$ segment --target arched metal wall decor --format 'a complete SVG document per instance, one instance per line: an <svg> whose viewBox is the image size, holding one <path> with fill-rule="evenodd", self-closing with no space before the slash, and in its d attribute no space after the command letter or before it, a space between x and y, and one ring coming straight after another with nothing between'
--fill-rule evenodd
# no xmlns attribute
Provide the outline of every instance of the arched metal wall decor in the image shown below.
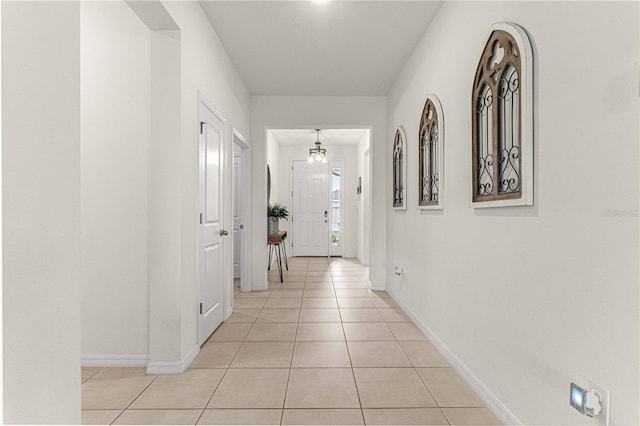
<svg viewBox="0 0 640 426"><path fill-rule="evenodd" d="M393 208L396 210L406 210L406 136L403 127L398 127L395 134L393 146L393 164L392 168L393 172Z"/></svg>
<svg viewBox="0 0 640 426"><path fill-rule="evenodd" d="M517 25L508 23L497 23L492 26L488 36L475 74L472 93L472 165L471 169L472 183L472 206L477 207L489 207L527 205L533 205L533 73L531 44L525 31Z"/></svg>
<svg viewBox="0 0 640 426"><path fill-rule="evenodd" d="M443 177L444 129L444 119L441 105L436 95L428 95L425 103L421 117L419 131L419 139L418 196L418 209L443 209Z"/></svg>

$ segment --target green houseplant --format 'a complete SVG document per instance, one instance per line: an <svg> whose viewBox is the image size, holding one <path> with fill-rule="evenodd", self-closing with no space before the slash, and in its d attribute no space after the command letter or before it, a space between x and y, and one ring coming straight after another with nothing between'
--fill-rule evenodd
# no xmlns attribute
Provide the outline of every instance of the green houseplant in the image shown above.
<svg viewBox="0 0 640 426"><path fill-rule="evenodd" d="M268 208L267 212L268 218L268 235L275 235L279 233L279 220L288 220L288 216L289 214L287 208L278 203L268 204Z"/></svg>

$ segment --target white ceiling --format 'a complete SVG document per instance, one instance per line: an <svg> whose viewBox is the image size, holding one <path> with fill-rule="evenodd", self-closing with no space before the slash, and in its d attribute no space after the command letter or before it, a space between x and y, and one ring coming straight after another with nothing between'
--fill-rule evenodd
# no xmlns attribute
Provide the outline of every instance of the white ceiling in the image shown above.
<svg viewBox="0 0 640 426"><path fill-rule="evenodd" d="M295 144L308 145L311 149L317 138L315 129L269 129L269 131L279 145L290 145ZM369 130L365 129L322 129L320 132L320 141L322 145L349 144L357 144Z"/></svg>
<svg viewBox="0 0 640 426"><path fill-rule="evenodd" d="M331 1L321 4L309 1L212 1L200 0L201 5L252 95L386 95L400 71L441 5L443 1Z"/></svg>

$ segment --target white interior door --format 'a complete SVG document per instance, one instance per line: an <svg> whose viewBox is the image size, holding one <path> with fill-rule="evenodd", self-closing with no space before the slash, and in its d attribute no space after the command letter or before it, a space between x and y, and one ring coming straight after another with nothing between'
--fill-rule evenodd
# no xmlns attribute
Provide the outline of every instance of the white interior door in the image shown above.
<svg viewBox="0 0 640 426"><path fill-rule="evenodd" d="M292 247L292 254L296 256L328 256L329 244L329 192L328 188L329 172L328 163L301 161L292 161L292 233L291 237Z"/></svg>
<svg viewBox="0 0 640 426"><path fill-rule="evenodd" d="M224 120L202 101L200 107L199 168L199 203L200 207L198 260L199 272L199 343L203 343L223 321L224 259L224 207L223 203L224 149Z"/></svg>
<svg viewBox="0 0 640 426"><path fill-rule="evenodd" d="M240 278L241 270L241 221L240 194L241 164L241 148L234 144L233 171L232 175L233 181L232 217L233 233L233 279Z"/></svg>

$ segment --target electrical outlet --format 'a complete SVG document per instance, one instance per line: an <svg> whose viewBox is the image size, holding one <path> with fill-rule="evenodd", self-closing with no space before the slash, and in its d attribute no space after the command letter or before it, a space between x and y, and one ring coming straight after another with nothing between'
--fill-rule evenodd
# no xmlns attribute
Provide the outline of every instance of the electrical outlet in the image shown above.
<svg viewBox="0 0 640 426"><path fill-rule="evenodd" d="M600 426L609 426L610 410L609 411L610 401L610 392L587 377L587 389L595 391L599 398L602 410L595 418Z"/></svg>
<svg viewBox="0 0 640 426"><path fill-rule="evenodd" d="M404 275L403 269L400 267L396 266L394 269L394 271L395 275L400 277Z"/></svg>

